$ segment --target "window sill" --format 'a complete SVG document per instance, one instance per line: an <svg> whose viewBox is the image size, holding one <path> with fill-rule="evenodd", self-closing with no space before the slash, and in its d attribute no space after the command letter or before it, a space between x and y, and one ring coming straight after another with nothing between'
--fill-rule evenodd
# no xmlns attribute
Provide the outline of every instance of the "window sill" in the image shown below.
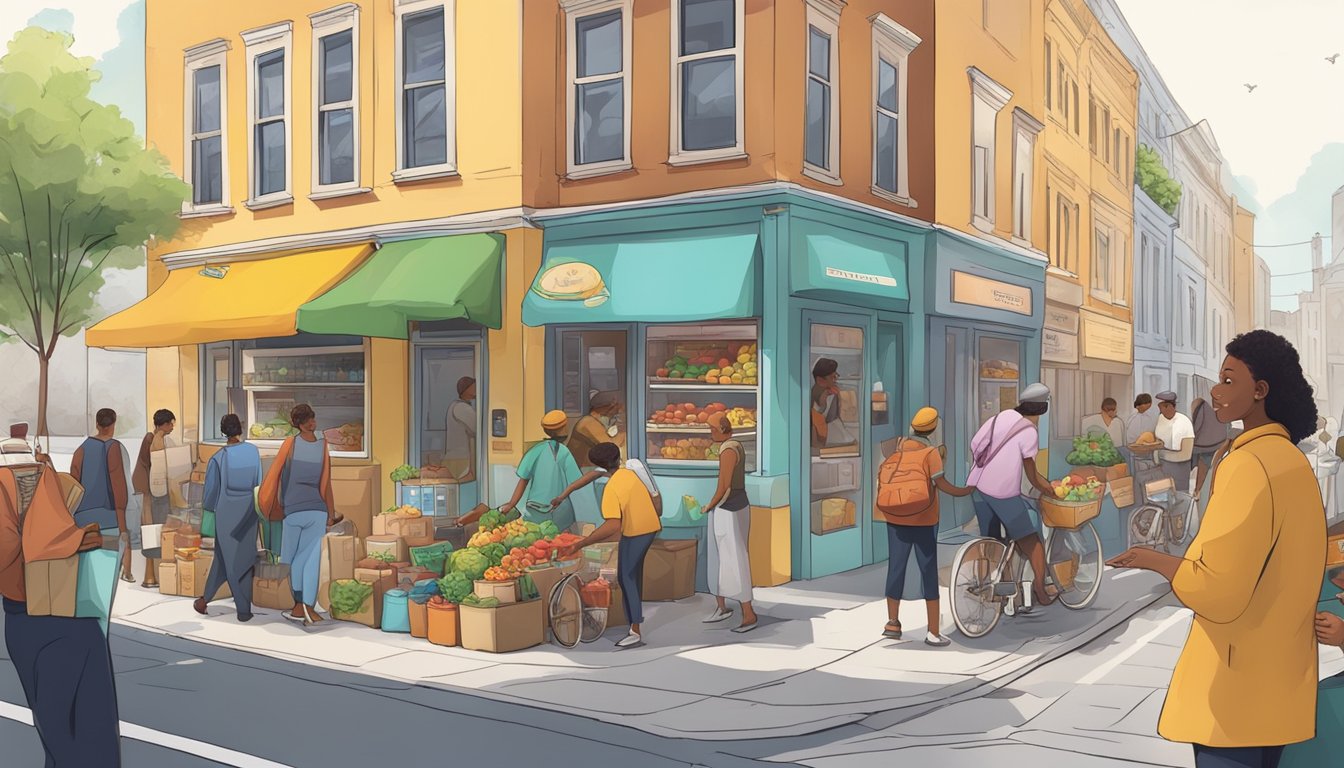
<svg viewBox="0 0 1344 768"><path fill-rule="evenodd" d="M971 225L975 228L989 235L993 235L995 231L994 223L986 218L977 214L972 217Z"/></svg>
<svg viewBox="0 0 1344 768"><path fill-rule="evenodd" d="M807 177L816 181L832 186L844 186L840 177L825 169L808 164L804 164L802 174Z"/></svg>
<svg viewBox="0 0 1344 768"><path fill-rule="evenodd" d="M1056 276L1068 278L1076 281L1079 279L1079 275L1073 272L1054 265L1052 265L1047 268L1047 273Z"/></svg>
<svg viewBox="0 0 1344 768"><path fill-rule="evenodd" d="M425 180L460 177L456 167L450 165L419 168L408 168L395 171L392 175L394 183L412 182Z"/></svg>
<svg viewBox="0 0 1344 768"><path fill-rule="evenodd" d="M317 190L308 196L308 199L312 201L319 201L357 195L369 194L373 189L366 187L339 187L341 188L321 189Z"/></svg>
<svg viewBox="0 0 1344 768"><path fill-rule="evenodd" d="M918 209L918 202L912 198L893 193L880 187L873 185L870 190L873 195L881 199L904 206L911 209Z"/></svg>
<svg viewBox="0 0 1344 768"><path fill-rule="evenodd" d="M259 211L292 204L295 200L291 194L286 193L281 195L277 195L245 201L244 206L252 211Z"/></svg>
<svg viewBox="0 0 1344 768"><path fill-rule="evenodd" d="M179 214L179 218L184 219L202 218L229 215L235 214L235 209L231 206L221 205L206 205L184 208Z"/></svg>
<svg viewBox="0 0 1344 768"><path fill-rule="evenodd" d="M565 176L565 180L582 180L629 171L633 169L632 163L624 161L609 163L595 164L571 167Z"/></svg>
<svg viewBox="0 0 1344 768"><path fill-rule="evenodd" d="M674 167L683 167L749 159L749 155L737 148L732 148L725 150L713 150L704 152L682 153L675 153L669 156L667 164Z"/></svg>
<svg viewBox="0 0 1344 768"><path fill-rule="evenodd" d="M1035 250L1034 244L1019 235L1014 234L1010 239L1010 242L1027 249Z"/></svg>

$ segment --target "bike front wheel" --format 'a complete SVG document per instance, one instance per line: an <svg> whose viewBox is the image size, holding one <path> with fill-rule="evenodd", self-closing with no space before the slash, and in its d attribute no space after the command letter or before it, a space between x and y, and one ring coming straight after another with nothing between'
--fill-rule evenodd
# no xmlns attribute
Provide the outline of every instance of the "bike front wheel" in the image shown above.
<svg viewBox="0 0 1344 768"><path fill-rule="evenodd" d="M982 637L992 631L1000 617L1001 601L995 598L994 591L996 573L1004 562L1006 547L1001 541L988 538L978 538L964 544L958 551L952 563L950 605L952 617L961 635L970 638Z"/></svg>
<svg viewBox="0 0 1344 768"><path fill-rule="evenodd" d="M1058 599L1067 609L1080 610L1087 607L1095 600L1100 588L1103 571L1103 556L1100 538L1090 522L1078 529L1056 529L1052 533L1047 551L1047 562L1053 581L1060 591Z"/></svg>

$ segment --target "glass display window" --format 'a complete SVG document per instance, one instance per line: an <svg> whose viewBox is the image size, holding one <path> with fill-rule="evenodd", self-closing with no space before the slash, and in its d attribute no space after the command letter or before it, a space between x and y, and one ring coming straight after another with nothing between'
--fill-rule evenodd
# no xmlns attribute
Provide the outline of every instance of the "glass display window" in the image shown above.
<svg viewBox="0 0 1344 768"><path fill-rule="evenodd" d="M1021 383L1021 367L1022 345L1018 340L989 337L983 337L979 340L978 371L978 388L977 392L979 423L983 424L999 413L1017 406Z"/></svg>
<svg viewBox="0 0 1344 768"><path fill-rule="evenodd" d="M757 421L759 406L759 327L753 322L739 322L649 326L646 331L645 362L647 377L644 420L649 465L666 468L717 468L720 445L711 440L708 418L717 413L724 413L733 429L733 438L743 444L747 472L755 471L757 464Z"/></svg>
<svg viewBox="0 0 1344 768"><path fill-rule="evenodd" d="M861 422L865 381L865 332L862 328L814 323L811 327L808 355L809 372L807 413L810 456L811 530L816 536L856 528L860 510L864 508L862 426ZM829 372L819 377L814 374Z"/></svg>
<svg viewBox="0 0 1344 768"><path fill-rule="evenodd" d="M628 330L621 328L608 329L562 329L557 332L555 340L560 366L556 393L560 406L569 418L567 444L581 468L591 467L587 452L598 443L611 442L620 447L623 456L627 456L627 428L629 416L629 387Z"/></svg>

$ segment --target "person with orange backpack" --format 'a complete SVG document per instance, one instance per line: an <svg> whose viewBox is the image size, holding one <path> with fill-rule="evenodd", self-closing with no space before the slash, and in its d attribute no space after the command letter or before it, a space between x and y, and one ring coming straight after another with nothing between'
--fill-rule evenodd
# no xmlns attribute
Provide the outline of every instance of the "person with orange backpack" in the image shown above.
<svg viewBox="0 0 1344 768"><path fill-rule="evenodd" d="M902 631L899 615L900 602L904 593L907 565L913 550L921 577L922 593L927 608L927 632L924 642L931 647L945 647L951 642L940 633L937 551L937 533L939 525L938 491L959 497L970 495L974 489L955 485L945 478L941 450L930 441L939 424L939 414L934 408L924 407L917 412L911 422L912 435L901 440L896 449L879 467L875 518L886 523L889 554L886 594L889 619L883 631L884 638L901 639Z"/></svg>

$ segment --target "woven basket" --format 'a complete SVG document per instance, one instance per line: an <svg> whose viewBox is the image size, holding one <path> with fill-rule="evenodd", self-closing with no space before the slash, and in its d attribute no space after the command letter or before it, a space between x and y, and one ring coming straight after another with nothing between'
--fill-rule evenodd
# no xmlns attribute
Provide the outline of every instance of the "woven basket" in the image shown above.
<svg viewBox="0 0 1344 768"><path fill-rule="evenodd" d="M1040 501L1040 511L1042 523L1047 526L1057 529L1077 529L1098 516L1101 509L1101 499L1085 502L1072 502L1042 497Z"/></svg>

